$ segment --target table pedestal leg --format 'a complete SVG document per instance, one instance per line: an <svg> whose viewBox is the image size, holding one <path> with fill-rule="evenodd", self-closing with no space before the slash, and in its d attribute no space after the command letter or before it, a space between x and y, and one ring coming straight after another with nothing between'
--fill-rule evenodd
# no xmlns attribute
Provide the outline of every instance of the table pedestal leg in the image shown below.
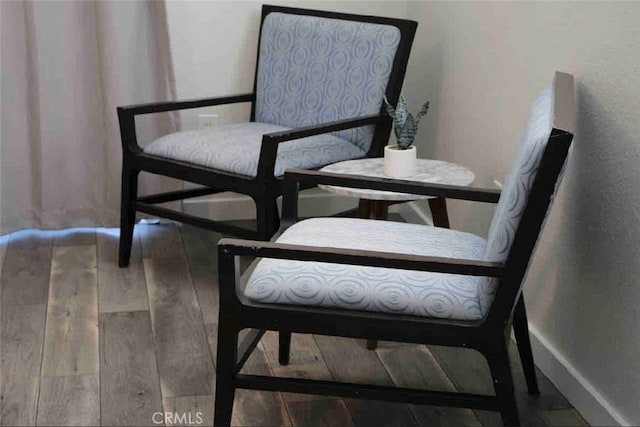
<svg viewBox="0 0 640 427"><path fill-rule="evenodd" d="M441 197L437 197L428 200L429 205L432 215L434 226L444 228L450 228L449 222L446 203L446 199Z"/></svg>
<svg viewBox="0 0 640 427"><path fill-rule="evenodd" d="M358 214L360 218L368 219L383 220L388 220L388 208L392 203L386 201L374 200L360 199L358 209Z"/></svg>

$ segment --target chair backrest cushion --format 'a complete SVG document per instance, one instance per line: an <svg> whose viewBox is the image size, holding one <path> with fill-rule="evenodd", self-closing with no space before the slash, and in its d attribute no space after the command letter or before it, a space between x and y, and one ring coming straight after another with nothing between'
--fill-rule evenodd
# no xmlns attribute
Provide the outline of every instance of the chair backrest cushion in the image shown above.
<svg viewBox="0 0 640 427"><path fill-rule="evenodd" d="M294 14L271 12L264 19L261 35L256 90L255 121L279 125L294 128L379 113L401 37L400 30L395 26ZM336 135L349 141L366 152L369 148L373 134L373 126L339 131Z"/></svg>
<svg viewBox="0 0 640 427"><path fill-rule="evenodd" d="M505 262L513 243L514 237L527 203L529 194L540 165L541 158L549 140L553 125L553 111L554 99L553 86L548 86L538 97L531 108L524 132L514 161L505 181L501 195L489 231L485 260ZM497 280L487 279L485 288L480 293L480 303L482 311L485 315L494 296L497 285Z"/></svg>

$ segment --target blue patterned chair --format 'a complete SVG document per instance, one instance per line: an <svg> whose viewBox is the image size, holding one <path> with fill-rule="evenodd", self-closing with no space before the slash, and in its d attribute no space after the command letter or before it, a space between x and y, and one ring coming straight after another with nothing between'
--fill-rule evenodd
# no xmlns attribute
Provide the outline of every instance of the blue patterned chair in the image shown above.
<svg viewBox="0 0 640 427"><path fill-rule="evenodd" d="M522 282L554 194L573 139L574 105L573 76L557 72L553 83L542 92L533 105L513 164L502 191L340 175L300 170L286 171L285 176L283 226L271 243L224 239L219 244L220 319L218 333L217 375L215 425L228 425L231 416L235 388L247 388L407 402L423 404L474 408L499 411L506 425L519 425L507 345L513 324L530 393L538 393L521 290ZM288 364L290 333L297 332L461 347L476 349L486 357L493 377L496 395L463 394L238 374L240 369L265 330L280 331L280 363ZM298 188L318 184L374 189L492 203L497 206L487 239L460 231L412 224L345 218L315 218L297 221ZM237 266L239 256L254 256L258 258L240 279ZM238 332L246 327L253 331L238 348Z"/></svg>
<svg viewBox="0 0 640 427"><path fill-rule="evenodd" d="M120 267L128 265L136 211L168 218L242 237L268 240L280 225L276 200L282 193L282 177L287 168L315 169L334 162L371 156L380 156L390 134L391 121L383 112L382 100L385 95L394 103L398 100L417 24L412 21L263 5L254 93L227 97L131 106L118 108L123 150L120 251L119 260ZM246 102L251 103L251 119L246 123L172 133L162 137L143 148L137 145L134 116L183 109ZM156 205L160 203L215 193L231 191L250 196L256 204L257 230L250 230L226 223L198 218ZM142 170L200 184L205 188L137 197L137 179Z"/></svg>

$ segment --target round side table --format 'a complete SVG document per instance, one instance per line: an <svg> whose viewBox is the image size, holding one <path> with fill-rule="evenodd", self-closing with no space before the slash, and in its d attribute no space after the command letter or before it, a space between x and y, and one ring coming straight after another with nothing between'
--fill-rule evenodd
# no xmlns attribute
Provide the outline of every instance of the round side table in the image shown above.
<svg viewBox="0 0 640 427"><path fill-rule="evenodd" d="M346 196L355 197L359 199L358 213L361 218L383 220L388 219L388 207L394 204L417 200L427 200L431 211L434 225L438 227L449 228L449 222L445 198L440 197L424 196L366 189L340 187L325 185L319 185L320 188L333 193ZM416 174L408 177L396 178L401 180L425 182L448 185L469 186L475 179L475 174L470 170L460 165L443 161L424 159L417 159ZM384 173L384 158L367 158L363 159L344 161L323 167L320 171L341 174L347 174L377 177L387 177ZM373 351L377 346L377 340L367 340L367 348Z"/></svg>
<svg viewBox="0 0 640 427"><path fill-rule="evenodd" d="M449 223L445 199L440 197L424 196L356 188L351 188L320 185L319 187L336 194L359 198L359 216L363 218L376 219L387 219L389 205L410 201L427 199L432 215L435 226L449 228ZM476 178L473 172L467 168L456 164L442 161L426 159L417 159L416 174L408 177L397 178L401 180L435 183L449 185L469 186ZM352 160L336 163L323 167L321 171L334 173L359 175L375 177L387 177L384 173L384 158L367 158L366 159Z"/></svg>

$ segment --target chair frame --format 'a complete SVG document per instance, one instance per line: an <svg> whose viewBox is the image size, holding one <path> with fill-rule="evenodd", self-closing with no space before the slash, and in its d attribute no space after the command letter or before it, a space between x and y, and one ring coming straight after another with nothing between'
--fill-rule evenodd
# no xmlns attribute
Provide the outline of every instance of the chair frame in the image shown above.
<svg viewBox="0 0 640 427"><path fill-rule="evenodd" d="M117 107L123 151L121 207L121 230L119 252L119 265L124 268L129 262L136 211L183 222L202 228L246 238L268 240L279 227L279 217L276 201L283 193L283 177L274 177L278 145L284 142L321 134L369 125L376 125L370 148L365 157L379 157L390 136L392 122L382 106L378 114L352 118L263 135L256 177L246 176L144 153L136 141L135 116L194 108L251 102L250 122L255 121L258 64L256 67L253 92L240 95L184 101L165 102ZM250 196L256 205L257 230L251 230L228 223L201 218L155 205L162 203L223 192L230 191ZM270 13L276 12L396 26L400 30L401 37L387 85L386 96L393 103L398 101L417 25L414 21L295 8L263 5L260 32L266 16ZM169 192L137 197L138 176L141 171L149 172L199 184L206 187L195 189Z"/></svg>
<svg viewBox="0 0 640 427"><path fill-rule="evenodd" d="M556 72L555 78L554 120L553 128L508 257L504 263L410 255L369 251L317 247L232 239L222 239L218 244L220 300L215 411L214 425L221 426L230 424L236 388L325 395L499 411L505 425L519 425L508 351L509 334L513 322L530 393L537 393L533 360L525 360L531 356L524 303L521 297L522 282L549 207L574 134L574 92L572 75ZM494 301L486 317L477 321L450 320L341 309L258 303L245 298L242 289L255 263L241 278L238 259L242 256L347 264L500 278ZM493 378L495 396L465 393L440 392L383 386L240 374L240 370L263 334L265 330L280 331L280 364L288 363L291 332L460 347L478 350L486 359ZM303 170L289 170L285 173L282 227L274 239L297 221L298 190L304 186L319 184L371 189L490 203L497 203L500 197L499 190L451 186ZM245 328L253 329L238 347L238 333Z"/></svg>

